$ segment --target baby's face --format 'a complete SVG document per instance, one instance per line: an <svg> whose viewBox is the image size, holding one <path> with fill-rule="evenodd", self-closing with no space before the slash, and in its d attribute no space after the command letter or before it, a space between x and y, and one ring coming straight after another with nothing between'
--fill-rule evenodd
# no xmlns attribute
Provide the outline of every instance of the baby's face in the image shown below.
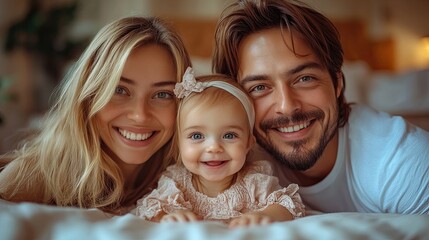
<svg viewBox="0 0 429 240"><path fill-rule="evenodd" d="M182 110L180 122L179 147L182 162L189 171L199 176L201 180L213 182L220 182L226 179L230 179L243 167L248 152L253 143L254 139L250 131L246 112L238 99L231 99L230 101L208 106L200 106L195 106L198 104L187 104Z"/></svg>

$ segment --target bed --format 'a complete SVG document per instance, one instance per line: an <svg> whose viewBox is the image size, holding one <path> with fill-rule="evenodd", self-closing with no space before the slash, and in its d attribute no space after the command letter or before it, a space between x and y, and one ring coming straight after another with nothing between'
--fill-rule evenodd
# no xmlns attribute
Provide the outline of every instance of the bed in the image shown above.
<svg viewBox="0 0 429 240"><path fill-rule="evenodd" d="M263 226L253 226L245 228L231 229L221 223L215 222L173 223L155 223L143 220L131 214L120 216L112 216L95 209L84 210L75 208L55 207L30 203L21 203L17 204L0 200L0 213L1 239L101 239L105 240L147 239L212 239L233 240L244 239L248 240L257 239L351 239L429 239L429 215L410 215L355 213L339 213L317 214L286 222L275 223Z"/></svg>

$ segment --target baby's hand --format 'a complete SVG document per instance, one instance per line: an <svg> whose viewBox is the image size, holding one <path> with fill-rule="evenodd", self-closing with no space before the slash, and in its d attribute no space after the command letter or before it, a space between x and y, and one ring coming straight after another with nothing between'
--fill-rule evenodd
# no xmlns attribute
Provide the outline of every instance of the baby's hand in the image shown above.
<svg viewBox="0 0 429 240"><path fill-rule="evenodd" d="M188 210L177 210L179 211L165 215L161 218L160 222L186 222L197 221L201 219L197 216L197 215L192 212Z"/></svg>
<svg viewBox="0 0 429 240"><path fill-rule="evenodd" d="M241 216L234 219L230 222L229 227L232 228L244 226L257 225L265 225L269 223L274 222L273 221L270 216L264 214L259 212L252 212L254 213L249 213L241 215Z"/></svg>

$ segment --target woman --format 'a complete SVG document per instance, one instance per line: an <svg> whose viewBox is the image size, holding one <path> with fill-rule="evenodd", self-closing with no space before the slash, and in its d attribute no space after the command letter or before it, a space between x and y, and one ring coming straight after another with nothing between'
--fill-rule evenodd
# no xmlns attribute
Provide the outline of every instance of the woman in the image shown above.
<svg viewBox="0 0 429 240"><path fill-rule="evenodd" d="M4 156L1 161L4 168L0 174L0 195L2 199L15 202L28 201L63 206L75 206L83 208L99 208L105 211L120 214L129 210L135 202L151 189L161 171L172 162L172 155L168 151L173 133L176 109L173 90L175 83L181 79L186 67L191 65L189 57L180 38L160 20L156 18L129 17L115 21L101 29L64 80L59 89L57 101L47 115L41 131L24 142L21 148Z"/></svg>

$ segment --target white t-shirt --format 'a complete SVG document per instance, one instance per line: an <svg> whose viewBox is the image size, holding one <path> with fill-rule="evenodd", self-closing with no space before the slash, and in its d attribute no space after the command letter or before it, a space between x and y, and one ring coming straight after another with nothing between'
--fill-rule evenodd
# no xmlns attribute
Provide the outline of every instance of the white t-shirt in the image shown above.
<svg viewBox="0 0 429 240"><path fill-rule="evenodd" d="M378 112L363 106L353 105L347 126L339 129L339 143L336 162L331 172L320 182L314 185L306 187L300 186L299 192L307 208L323 212L361 212L419 214L429 214L429 132L414 126L400 117L394 117L382 112ZM286 186L291 183L287 178L286 168L272 159L282 186Z"/></svg>

